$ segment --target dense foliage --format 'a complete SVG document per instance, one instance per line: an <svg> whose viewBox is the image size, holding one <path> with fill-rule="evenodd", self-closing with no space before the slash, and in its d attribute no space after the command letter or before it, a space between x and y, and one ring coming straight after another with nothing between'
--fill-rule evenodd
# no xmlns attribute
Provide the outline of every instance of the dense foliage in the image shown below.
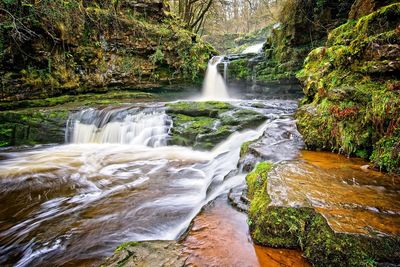
<svg viewBox="0 0 400 267"><path fill-rule="evenodd" d="M77 93L87 91L101 91L108 87L147 87L198 79L204 72L207 61L213 49L194 34L184 29L178 20L170 14L168 6L162 1L144 0L125 0L121 1L103 0L98 1L58 0L31 1L1 0L0 41L0 73L2 77L2 90L1 99L10 100L50 96L68 93Z"/></svg>

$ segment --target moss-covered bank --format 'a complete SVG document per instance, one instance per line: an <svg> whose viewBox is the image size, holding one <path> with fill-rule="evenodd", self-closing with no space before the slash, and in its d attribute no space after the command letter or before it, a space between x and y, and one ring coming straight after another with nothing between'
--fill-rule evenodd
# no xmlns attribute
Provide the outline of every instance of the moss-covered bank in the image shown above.
<svg viewBox="0 0 400 267"><path fill-rule="evenodd" d="M355 155L371 160L377 167L391 172L400 173L400 53L400 32L398 26L400 22L400 2L382 8L357 20L351 20L347 23L335 29L330 33L326 46L315 49L307 57L304 68L296 76L303 81L305 97L296 116L298 120L298 127L308 147L314 149L334 150L349 155Z"/></svg>
<svg viewBox="0 0 400 267"><path fill-rule="evenodd" d="M350 234L346 233L339 233L332 230L327 221L315 208L303 204L299 204L293 199L287 199L285 204L276 204L269 192L279 196L291 188L285 187L285 181L278 186L274 182L271 186L269 179L269 173L273 167L269 162L261 162L246 178L248 189L247 194L250 200L249 223L252 238L258 244L274 247L300 248L304 252L304 256L312 262L314 266L373 266L380 262L398 263L400 259L400 238L395 236Z"/></svg>
<svg viewBox="0 0 400 267"><path fill-rule="evenodd" d="M171 15L167 2L160 0L128 0L118 1L104 0L82 1L75 0L67 1L11 1L0 2L0 67L1 85L0 100L5 101L51 97L57 95L74 93L107 91L109 87L135 88L154 87L166 84L197 80L205 70L208 58L214 51L212 47L190 32L183 29L177 19Z"/></svg>
<svg viewBox="0 0 400 267"><path fill-rule="evenodd" d="M0 102L0 147L7 146L29 145L55 143L64 143L65 139L65 130L70 111L72 111L86 107L91 107L95 106L100 108L110 105L122 105L136 101L144 102L154 100L156 96L152 94L143 92L115 91L99 94L64 95L56 97L40 99L15 101L13 102Z"/></svg>
<svg viewBox="0 0 400 267"><path fill-rule="evenodd" d="M61 110L49 110L45 111L39 110L29 110L27 111L6 111L0 112L0 147L5 146L32 145L54 143L63 143L65 139L65 129L67 120L69 115L69 111Z"/></svg>

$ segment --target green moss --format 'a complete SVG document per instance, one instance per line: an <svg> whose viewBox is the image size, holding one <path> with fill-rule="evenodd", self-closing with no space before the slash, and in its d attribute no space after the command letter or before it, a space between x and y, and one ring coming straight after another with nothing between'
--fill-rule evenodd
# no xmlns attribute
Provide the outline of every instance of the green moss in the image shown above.
<svg viewBox="0 0 400 267"><path fill-rule="evenodd" d="M6 110L26 108L45 107L52 107L60 105L68 104L72 106L98 105L113 104L120 102L128 101L134 99L154 99L156 96L150 93L140 92L118 91L112 91L102 94L90 94L68 95L64 95L56 97L28 100L24 100L8 102L0 102L0 110Z"/></svg>
<svg viewBox="0 0 400 267"><path fill-rule="evenodd" d="M228 103L215 101L208 101L206 102L180 102L168 104L166 112L172 117L173 123L172 136L170 140L170 144L191 145L197 149L211 149L226 138L235 131L257 126L265 120L264 115L254 111L235 107Z"/></svg>
<svg viewBox="0 0 400 267"><path fill-rule="evenodd" d="M242 144L240 150L240 156L241 158L246 155L249 151L249 147L253 142L254 144L255 140L250 140L252 141L248 141Z"/></svg>
<svg viewBox="0 0 400 267"><path fill-rule="evenodd" d="M396 173L400 173L400 127L398 127L392 135L383 137L374 145L374 150L371 156L371 161L377 166L381 168L390 172Z"/></svg>
<svg viewBox="0 0 400 267"><path fill-rule="evenodd" d="M337 233L332 230L323 216L310 207L292 207L288 205L275 205L268 194L268 190L276 190L276 188L270 188L268 181L268 175L272 166L270 163L264 162L258 164L254 170L246 176L246 180L248 188L248 196L250 200L249 219L249 223L251 235L255 243L268 246L289 248L296 247L302 249L306 258L310 260L313 266L364 266L372 260L380 262L397 262L399 255L397 253L400 247L400 240L398 237L378 236L369 236L341 233Z"/></svg>
<svg viewBox="0 0 400 267"><path fill-rule="evenodd" d="M297 113L298 125L307 146L313 149L335 150L348 155L356 155L371 159L383 169L393 171L396 160L391 163L387 162L397 157L384 157L388 160L377 160L378 156L370 156L387 154L381 149L382 153L373 151L382 145L376 145L379 140L391 138L391 144L396 144L397 136L392 136L400 110L400 104L399 91L390 89L399 81L395 73L398 68L392 63L396 60L396 56L391 54L391 47L400 41L394 32L397 24L395 17L400 17L400 4L396 3L382 8L356 21L351 21L337 28L330 33L326 47L322 47L311 51L304 63L304 67L296 76L303 81L306 97L301 101L302 106Z"/></svg>
<svg viewBox="0 0 400 267"><path fill-rule="evenodd" d="M231 79L242 80L251 80L251 70L248 61L248 59L239 59L232 61L229 65L229 76Z"/></svg>
<svg viewBox="0 0 400 267"><path fill-rule="evenodd" d="M221 113L233 108L229 103L216 101L196 102L188 102L182 101L177 103L167 104L167 113L172 114L181 114L189 116L202 116L217 117Z"/></svg>
<svg viewBox="0 0 400 267"><path fill-rule="evenodd" d="M114 253L120 252L121 251L129 247L138 245L140 243L136 241L128 241L126 242L125 242L121 244L115 249Z"/></svg>
<svg viewBox="0 0 400 267"><path fill-rule="evenodd" d="M261 124L259 123L265 120L265 116L258 112L251 110L245 109L241 109L231 113L226 113L221 115L220 117L222 124L231 125L237 125L240 127L237 129L242 129L250 127Z"/></svg>
<svg viewBox="0 0 400 267"><path fill-rule="evenodd" d="M61 110L45 111L35 110L37 111L29 110L30 111L10 112L0 112L0 146L30 145L52 143L64 143L64 132L65 126L69 113L68 111Z"/></svg>
<svg viewBox="0 0 400 267"><path fill-rule="evenodd" d="M256 193L256 191L263 191L259 189L262 188L266 189L267 177L268 171L272 168L272 164L268 162L261 162L256 165L255 169L246 176L246 180L248 187L247 192L247 196L251 199L253 199Z"/></svg>

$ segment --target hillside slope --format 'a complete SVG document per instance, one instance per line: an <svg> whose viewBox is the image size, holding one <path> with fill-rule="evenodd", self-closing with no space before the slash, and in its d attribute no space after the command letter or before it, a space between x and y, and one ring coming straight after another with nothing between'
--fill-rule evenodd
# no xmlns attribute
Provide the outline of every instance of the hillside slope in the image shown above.
<svg viewBox="0 0 400 267"><path fill-rule="evenodd" d="M0 96L1 101L10 101L24 99L43 98L56 95L98 91L106 91L108 87L130 88L151 87L197 79L204 71L213 48L200 40L197 36L183 29L176 18L171 15L168 5L162 0L96 0L84 1L74 0L66 1L60 0L26 1L7 0L0 3L0 73L2 85Z"/></svg>

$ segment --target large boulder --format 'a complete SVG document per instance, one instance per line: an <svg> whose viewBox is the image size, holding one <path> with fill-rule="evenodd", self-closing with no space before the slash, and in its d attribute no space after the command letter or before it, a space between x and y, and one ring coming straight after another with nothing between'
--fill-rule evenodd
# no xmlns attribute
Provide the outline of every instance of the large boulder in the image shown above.
<svg viewBox="0 0 400 267"><path fill-rule="evenodd" d="M361 165L365 162L357 160L350 160L338 155L319 152L304 152L303 160L291 161L274 166L270 163L260 163L246 178L248 186L248 197L251 201L249 213L249 221L251 233L254 241L259 244L275 247L297 247L303 250L304 256L312 262L314 266L364 266L382 264L389 266L400 264L400 228L399 177L386 175L373 171L367 170Z"/></svg>
<svg viewBox="0 0 400 267"><path fill-rule="evenodd" d="M249 109L234 106L228 103L215 101L210 101L206 102L178 102L167 105L167 114L172 117L173 123L172 134L170 144L175 145L193 146L196 149L211 149L230 135L236 131L259 126L265 119L264 115L256 111Z"/></svg>

